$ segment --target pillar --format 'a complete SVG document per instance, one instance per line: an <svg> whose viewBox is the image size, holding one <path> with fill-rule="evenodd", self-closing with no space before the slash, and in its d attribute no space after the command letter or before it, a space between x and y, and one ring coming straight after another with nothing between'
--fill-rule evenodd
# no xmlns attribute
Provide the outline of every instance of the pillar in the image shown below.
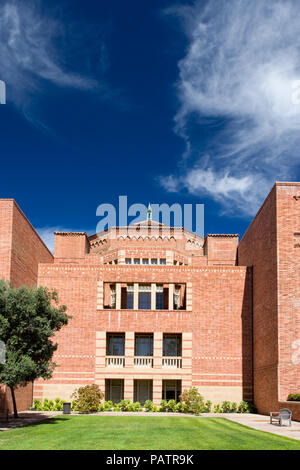
<svg viewBox="0 0 300 470"><path fill-rule="evenodd" d="M171 284L170 282L169 287L169 298L168 309L170 310L174 310L174 284Z"/></svg>
<svg viewBox="0 0 300 470"><path fill-rule="evenodd" d="M134 283L134 297L133 308L134 310L138 310L138 299L139 293L138 288L139 284L138 283Z"/></svg>
<svg viewBox="0 0 300 470"><path fill-rule="evenodd" d="M156 310L156 285L155 283L151 283L151 310Z"/></svg>

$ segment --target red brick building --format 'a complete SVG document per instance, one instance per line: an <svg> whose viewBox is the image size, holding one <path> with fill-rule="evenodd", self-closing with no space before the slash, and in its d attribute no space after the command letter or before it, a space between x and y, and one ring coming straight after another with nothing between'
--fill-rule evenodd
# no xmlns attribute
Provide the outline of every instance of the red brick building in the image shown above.
<svg viewBox="0 0 300 470"><path fill-rule="evenodd" d="M54 259L12 200L0 200L0 276L11 280L15 285L35 283L57 289L61 303L66 304L72 319L56 336L59 346L54 359L58 365L50 381L39 380L34 385L34 396L40 398L69 398L76 387L97 382L109 400L117 401L124 398L142 402L149 398L158 403L163 399L177 399L182 390L196 385L204 397L214 402L253 400L259 411L265 413L283 406L289 393L300 393L300 301L299 280L300 226L300 183L276 183L241 241L237 235L207 235L204 239L182 228L168 228L151 220L125 228L118 227L90 237L83 233L55 233ZM300 420L300 404L289 405Z"/></svg>

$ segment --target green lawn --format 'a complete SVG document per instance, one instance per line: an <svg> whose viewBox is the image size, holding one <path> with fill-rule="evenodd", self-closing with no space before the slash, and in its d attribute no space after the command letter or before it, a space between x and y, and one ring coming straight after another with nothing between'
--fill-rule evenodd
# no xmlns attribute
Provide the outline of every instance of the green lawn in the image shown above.
<svg viewBox="0 0 300 470"><path fill-rule="evenodd" d="M21 450L73 450L77 449L112 450L189 450L216 449L220 450L239 449L259 449L300 450L300 441L254 430L222 418L210 418L200 419L189 417L150 417L116 416L58 416L42 423L8 431L0 432L0 450Z"/></svg>

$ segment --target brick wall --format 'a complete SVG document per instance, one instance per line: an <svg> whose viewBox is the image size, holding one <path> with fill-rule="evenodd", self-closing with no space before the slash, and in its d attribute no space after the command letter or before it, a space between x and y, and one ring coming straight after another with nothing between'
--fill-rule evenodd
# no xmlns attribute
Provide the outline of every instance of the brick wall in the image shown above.
<svg viewBox="0 0 300 470"><path fill-rule="evenodd" d="M8 280L16 287L23 285L31 286L37 284L38 263L42 262L52 262L54 258L13 199L0 199L0 278ZM32 403L32 383L26 387L16 390L16 398L19 410L28 409ZM2 399L11 412L12 408L10 393L5 387L1 387L0 396L2 393Z"/></svg>
<svg viewBox="0 0 300 470"><path fill-rule="evenodd" d="M279 404L279 400L286 400L289 393L300 392L300 369L298 357L300 342L299 265L298 234L300 230L300 203L296 196L300 194L300 183L277 183L273 188L240 243L238 250L238 261L240 265L253 266L253 315L254 369L254 397L256 406L261 413L268 413L272 410L277 411Z"/></svg>

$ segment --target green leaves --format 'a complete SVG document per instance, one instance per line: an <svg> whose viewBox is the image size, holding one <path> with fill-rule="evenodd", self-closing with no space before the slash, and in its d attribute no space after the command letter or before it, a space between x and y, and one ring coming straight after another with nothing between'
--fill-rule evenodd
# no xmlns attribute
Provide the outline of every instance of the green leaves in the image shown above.
<svg viewBox="0 0 300 470"><path fill-rule="evenodd" d="M55 365L52 361L53 354L58 345L51 340L55 333L68 323L69 318L65 313L67 307L58 305L58 296L55 291L51 291L44 287L34 288L21 287L16 289L0 279L0 340L6 344L6 362L0 365L0 382L12 387L24 385L38 378L50 379Z"/></svg>

